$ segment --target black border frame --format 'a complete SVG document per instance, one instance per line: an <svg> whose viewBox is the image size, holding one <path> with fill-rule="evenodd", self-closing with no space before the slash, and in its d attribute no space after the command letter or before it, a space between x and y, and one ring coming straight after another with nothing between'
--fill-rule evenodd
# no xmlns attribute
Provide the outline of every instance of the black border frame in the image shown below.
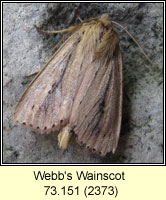
<svg viewBox="0 0 166 200"><path fill-rule="evenodd" d="M163 103L164 101L163 108L164 113L163 118L163 125L164 129L163 134L163 151L164 149L163 156L163 163L140 163L120 164L122 163L116 164L111 163L109 164L103 164L97 163L99 164L88 163L84 164L76 163L69 164L69 163L60 164L60 163L51 164L47 163L10 163L12 164L3 163L3 130L1 125L1 133L0 137L1 141L1 159L0 166L165 166L165 140L165 92L165 1L118 1L118 3L136 3L142 2L143 3L163 3L163 26L164 30L163 39L164 43L163 50L163 76L164 81L163 94ZM1 72L1 108L3 108L3 87L2 89L3 81L3 3L65 3L66 1L49 1L45 2L41 1L2 1L1 4L1 11L2 15L1 20L1 45ZM116 1L67 1L68 4L69 3L93 3L97 2L102 3L117 3ZM1 124L3 124L3 109L1 109Z"/></svg>

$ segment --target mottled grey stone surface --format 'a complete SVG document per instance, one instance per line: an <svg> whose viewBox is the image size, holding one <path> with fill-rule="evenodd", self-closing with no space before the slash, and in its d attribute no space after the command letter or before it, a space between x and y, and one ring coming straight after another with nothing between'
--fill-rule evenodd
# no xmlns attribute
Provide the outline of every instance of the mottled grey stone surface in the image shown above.
<svg viewBox="0 0 166 200"><path fill-rule="evenodd" d="M3 162L6 163L159 163L163 162L163 7L162 3L4 3L3 6ZM37 32L34 27L34 23L44 29L60 29L79 23L74 14L75 7L77 8L79 16L83 19L99 16L104 13L108 13L111 19L119 22L131 32L140 43L152 60L153 65L150 65L136 45L126 33L118 28L124 64L123 69L124 80L123 119L121 134L118 149L114 155L109 154L104 158L94 155L78 145L73 139L69 148L66 152L62 153L58 148L57 143L57 137L55 134L45 135L40 135L29 130L14 126L12 120L14 107L20 96L30 82L30 79L25 79L24 76L40 69L47 61L49 57L48 51L56 44L60 37L59 35L43 35Z"/></svg>

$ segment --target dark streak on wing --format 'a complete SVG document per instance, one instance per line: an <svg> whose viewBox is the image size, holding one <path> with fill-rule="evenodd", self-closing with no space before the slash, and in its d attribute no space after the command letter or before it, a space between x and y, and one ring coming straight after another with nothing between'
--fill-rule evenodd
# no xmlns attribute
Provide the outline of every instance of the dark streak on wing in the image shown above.
<svg viewBox="0 0 166 200"><path fill-rule="evenodd" d="M68 66L70 59L71 55L70 53L69 58L66 65L60 78L57 83L56 81L52 86L51 90L48 91L48 95L45 97L44 101L39 108L40 110L43 106L45 112L45 116L47 114L48 108L53 101L51 101L51 99L55 91L59 85L62 81L66 70ZM53 100L56 101L56 99Z"/></svg>
<svg viewBox="0 0 166 200"><path fill-rule="evenodd" d="M60 83L61 83L64 76L66 70L68 66L72 53L70 54L65 67L61 76L59 80L57 81L59 82L56 82L52 85L51 94L53 94ZM46 98L47 98L47 97L46 96Z"/></svg>
<svg viewBox="0 0 166 200"><path fill-rule="evenodd" d="M106 87L103 96L102 94L102 99L100 103L99 104L99 109L100 115L98 119L94 128L93 129L91 134L93 134L93 133L100 121L104 113L104 109L103 111L105 104L105 97L108 90L110 86L111 85L109 85L111 81L110 81L112 77L112 70L113 70L112 68L109 75L109 79Z"/></svg>

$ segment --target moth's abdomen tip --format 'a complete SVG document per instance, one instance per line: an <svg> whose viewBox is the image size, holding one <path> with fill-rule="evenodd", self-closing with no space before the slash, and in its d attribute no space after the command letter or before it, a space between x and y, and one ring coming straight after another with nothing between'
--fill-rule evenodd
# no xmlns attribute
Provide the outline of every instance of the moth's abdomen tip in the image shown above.
<svg viewBox="0 0 166 200"><path fill-rule="evenodd" d="M116 152L117 146L117 144L114 148L113 146L112 153L114 154Z"/></svg>
<svg viewBox="0 0 166 200"><path fill-rule="evenodd" d="M60 132L58 135L58 144L61 149L67 149L70 139L72 135L72 134L71 130L69 126L65 126Z"/></svg>

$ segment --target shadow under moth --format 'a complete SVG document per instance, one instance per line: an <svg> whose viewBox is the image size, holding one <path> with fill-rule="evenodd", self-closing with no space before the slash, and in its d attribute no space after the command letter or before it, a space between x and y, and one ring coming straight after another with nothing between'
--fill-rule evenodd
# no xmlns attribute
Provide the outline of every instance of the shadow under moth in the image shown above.
<svg viewBox="0 0 166 200"><path fill-rule="evenodd" d="M79 24L60 31L52 31L55 33L72 34L68 38L37 75L22 95L15 109L14 116L14 123L21 126L31 128L32 130L47 134L51 132L55 132L59 131L58 140L60 148L65 149L67 148L70 138L74 134L80 144L84 144L87 148L104 157L109 151L114 153L117 147L120 133L122 114L122 56L119 44L119 38L117 33L113 28L112 23L106 13L99 18L92 18Z"/></svg>

